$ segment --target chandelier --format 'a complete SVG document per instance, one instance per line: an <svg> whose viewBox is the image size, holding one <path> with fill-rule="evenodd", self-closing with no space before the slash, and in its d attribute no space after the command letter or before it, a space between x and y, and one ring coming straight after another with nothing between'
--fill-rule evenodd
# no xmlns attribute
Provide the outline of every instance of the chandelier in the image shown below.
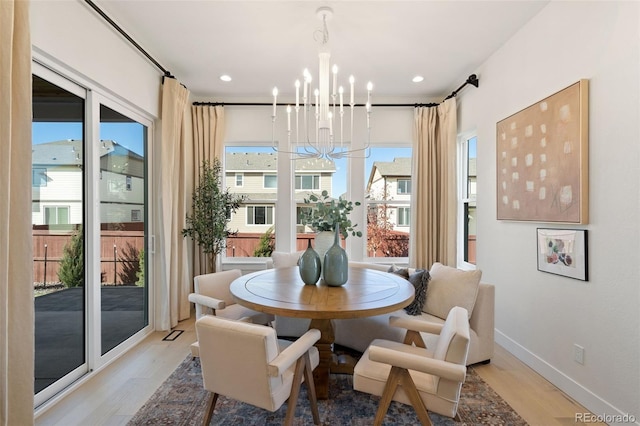
<svg viewBox="0 0 640 426"><path fill-rule="evenodd" d="M293 158L323 158L329 160L358 156L367 158L370 154L371 102L372 82L367 83L366 120L366 139L363 147L353 148L354 120L354 92L355 80L353 74L349 78L349 91L347 95L343 86L338 86L338 67L334 64L330 69L330 52L327 45L329 37L326 22L334 15L330 7L320 7L315 14L322 20L321 45L319 52L319 71L316 89L313 85L313 77L307 68L303 72L303 80L295 80L295 106L287 105L286 112L288 146L291 146L293 132L296 149L292 152L278 149L275 133L276 129L278 88L274 86L273 93L272 130L272 146L275 151L293 154ZM347 107L348 122L345 130L345 107ZM348 143L345 143L345 131L349 133ZM299 96L302 86L302 97ZM292 117L294 125L292 128Z"/></svg>

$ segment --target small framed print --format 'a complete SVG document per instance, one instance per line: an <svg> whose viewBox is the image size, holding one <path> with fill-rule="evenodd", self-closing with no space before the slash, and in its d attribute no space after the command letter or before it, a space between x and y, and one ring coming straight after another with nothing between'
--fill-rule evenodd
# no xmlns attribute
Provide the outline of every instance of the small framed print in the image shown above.
<svg viewBox="0 0 640 426"><path fill-rule="evenodd" d="M587 230L537 228L537 251L538 270L584 281L588 281L587 240Z"/></svg>

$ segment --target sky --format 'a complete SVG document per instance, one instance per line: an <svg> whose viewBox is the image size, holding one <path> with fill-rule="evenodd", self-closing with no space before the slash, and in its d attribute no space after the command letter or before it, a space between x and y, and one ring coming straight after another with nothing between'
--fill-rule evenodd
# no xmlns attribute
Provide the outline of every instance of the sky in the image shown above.
<svg viewBox="0 0 640 426"><path fill-rule="evenodd" d="M119 123L101 123L100 128L100 140L113 140L128 149L140 155L144 155L144 126L138 123L124 122ZM82 122L32 122L32 144L38 144L70 139L77 140L83 139Z"/></svg>
<svg viewBox="0 0 640 426"><path fill-rule="evenodd" d="M128 149L140 155L144 155L144 126L138 123L123 122L125 123L100 123L100 140L113 140ZM70 139L82 140L82 123L34 122L32 129L33 133L32 138L34 144ZM388 148L372 147L370 156L365 161L365 183L368 178L372 166L375 161L392 161L397 157L411 157L411 148ZM337 170L333 177L333 192L338 195L346 193L347 187L347 159L335 160ZM226 152L273 152L271 147L228 147ZM471 155L475 157L475 144L470 144Z"/></svg>

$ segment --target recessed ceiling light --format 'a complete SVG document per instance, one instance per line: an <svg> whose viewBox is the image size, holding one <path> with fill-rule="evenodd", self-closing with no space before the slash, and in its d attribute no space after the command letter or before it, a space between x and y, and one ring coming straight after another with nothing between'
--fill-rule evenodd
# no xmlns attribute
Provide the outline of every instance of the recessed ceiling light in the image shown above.
<svg viewBox="0 0 640 426"><path fill-rule="evenodd" d="M219 79L225 82L229 82L233 79L230 76L225 74L226 75L222 75L218 78L221 78Z"/></svg>
<svg viewBox="0 0 640 426"><path fill-rule="evenodd" d="M424 79L424 77L419 75L417 75L413 77L412 81L415 83L422 82Z"/></svg>

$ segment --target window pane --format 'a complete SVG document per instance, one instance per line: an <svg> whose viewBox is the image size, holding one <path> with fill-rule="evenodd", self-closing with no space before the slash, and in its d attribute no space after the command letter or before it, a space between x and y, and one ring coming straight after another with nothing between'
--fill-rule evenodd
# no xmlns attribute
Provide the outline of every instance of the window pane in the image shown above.
<svg viewBox="0 0 640 426"><path fill-rule="evenodd" d="M245 146L227 146L225 150L224 173L226 185L230 182L238 182L238 176L242 176L242 184L230 187L229 191L234 194L243 195L247 198L236 213L231 215L229 222L229 230L236 233L227 239L226 257L239 257L270 256L270 247L275 247L275 235L273 227L273 211L277 198L277 155L271 147Z"/></svg>
<svg viewBox="0 0 640 426"><path fill-rule="evenodd" d="M83 181L84 155L84 100L65 90L37 76L33 76L32 170L34 184L32 188L32 229L34 265L35 351L35 394L39 393L78 367L85 363L85 270L83 220L85 207ZM64 202L68 207L59 206Z"/></svg>
<svg viewBox="0 0 640 426"><path fill-rule="evenodd" d="M320 175L295 175L295 189L300 190L318 190L320 187ZM302 164L299 160L297 164Z"/></svg>
<svg viewBox="0 0 640 426"><path fill-rule="evenodd" d="M365 172L366 184L365 197L367 205L367 257L408 257L410 227L409 215L411 184L411 148L385 147L372 147L370 156L366 161Z"/></svg>
<svg viewBox="0 0 640 426"><path fill-rule="evenodd" d="M100 109L100 140L98 147L100 154L100 169L102 178L100 188L101 252L101 264L102 354L106 353L146 326L148 322L148 293L147 289L144 256L146 227L144 218L147 204L146 185L146 127L139 123L101 104Z"/></svg>
<svg viewBox="0 0 640 426"><path fill-rule="evenodd" d="M466 140L466 165L467 175L465 179L467 183L466 188L467 193L464 205L464 235L463 239L464 243L464 261L474 264L476 263L476 222L477 174L476 160L477 138L475 136Z"/></svg>
<svg viewBox="0 0 640 426"><path fill-rule="evenodd" d="M267 188L272 189L277 188L277 175L265 175L264 178L264 188Z"/></svg>

